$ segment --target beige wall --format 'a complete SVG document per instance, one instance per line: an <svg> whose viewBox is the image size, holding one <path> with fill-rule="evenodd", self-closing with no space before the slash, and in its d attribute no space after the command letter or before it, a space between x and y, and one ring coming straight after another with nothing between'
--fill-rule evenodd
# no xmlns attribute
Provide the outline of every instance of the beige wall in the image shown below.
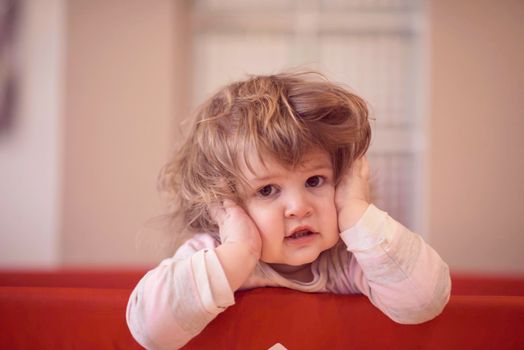
<svg viewBox="0 0 524 350"><path fill-rule="evenodd" d="M431 12L431 120L430 124L431 146L430 162L431 166L430 241L455 270L524 272L524 69L524 2L518 0L508 1L470 0L466 1L440 0L432 1Z"/></svg>
<svg viewBox="0 0 524 350"><path fill-rule="evenodd" d="M149 244L150 240L137 239L137 233L148 219L160 213L160 202L156 190L156 176L169 151L174 121L173 117L175 109L180 107L174 105L175 81L180 76L175 76L175 44L174 25L176 14L175 2L167 0L144 1L140 0L77 0L69 2L68 14L67 67L64 143L62 252L64 265L84 264L107 265L142 264L166 252L164 248Z"/></svg>

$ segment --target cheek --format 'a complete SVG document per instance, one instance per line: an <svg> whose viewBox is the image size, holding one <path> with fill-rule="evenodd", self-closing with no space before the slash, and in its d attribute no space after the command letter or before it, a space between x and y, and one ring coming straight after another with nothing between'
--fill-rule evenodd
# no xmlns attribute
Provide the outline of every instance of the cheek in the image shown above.
<svg viewBox="0 0 524 350"><path fill-rule="evenodd" d="M335 190L334 186L329 185L331 186L326 186L324 190L319 193L317 197L319 203L322 203L322 206L325 206L325 208L330 210L335 207Z"/></svg>
<svg viewBox="0 0 524 350"><path fill-rule="evenodd" d="M338 227L337 212L335 202L335 191L333 187L329 187L331 188L327 189L323 196L320 197L317 206L318 210L322 213L323 219L325 223L329 223Z"/></svg>
<svg viewBox="0 0 524 350"><path fill-rule="evenodd" d="M332 224L338 227L338 220L336 207L333 201L325 204L324 211L327 220Z"/></svg>
<svg viewBox="0 0 524 350"><path fill-rule="evenodd" d="M269 228L274 226L275 221L274 214L270 209L268 205L254 205L247 203L246 208L248 214L254 222L259 230L263 239L269 233Z"/></svg>

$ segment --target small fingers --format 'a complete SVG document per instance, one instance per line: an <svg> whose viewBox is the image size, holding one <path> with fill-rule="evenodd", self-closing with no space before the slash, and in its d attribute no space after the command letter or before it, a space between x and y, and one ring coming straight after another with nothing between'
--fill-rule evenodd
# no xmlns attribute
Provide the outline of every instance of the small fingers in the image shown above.
<svg viewBox="0 0 524 350"><path fill-rule="evenodd" d="M223 200L222 205L226 210L232 208L236 207L238 205L232 200L227 198Z"/></svg>
<svg viewBox="0 0 524 350"><path fill-rule="evenodd" d="M370 170L369 163L366 156L362 156L361 158L356 159L353 163L351 167L351 173L353 176L357 176L365 179L369 179L370 177Z"/></svg>
<svg viewBox="0 0 524 350"><path fill-rule="evenodd" d="M360 176L366 179L369 179L370 177L371 170L370 169L369 163L366 156L363 156L361 159L361 171Z"/></svg>
<svg viewBox="0 0 524 350"><path fill-rule="evenodd" d="M237 206L237 204L233 201L229 199L225 199L221 202L217 202L213 203L209 206L209 213L212 219L220 226L221 226L226 219L228 214L228 211L233 208Z"/></svg>
<svg viewBox="0 0 524 350"><path fill-rule="evenodd" d="M221 225L224 221L226 216L226 212L224 207L222 203L218 202L210 204L208 208L211 219L218 225L221 226Z"/></svg>

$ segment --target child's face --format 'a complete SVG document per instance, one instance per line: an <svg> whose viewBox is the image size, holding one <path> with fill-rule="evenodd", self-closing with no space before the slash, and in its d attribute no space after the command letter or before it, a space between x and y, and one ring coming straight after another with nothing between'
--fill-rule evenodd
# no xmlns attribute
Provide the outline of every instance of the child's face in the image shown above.
<svg viewBox="0 0 524 350"><path fill-rule="evenodd" d="M295 169L290 169L283 167L276 161L269 157L263 157L265 165L256 156L248 158L252 163L253 172L245 168L243 172L247 179L250 186L244 198L244 207L259 229L262 241L261 260L267 263L283 264L297 266L309 263L315 260L321 252L330 248L335 245L339 238L337 218L337 213L334 200L335 190L332 164L329 155L323 151L316 150L309 153Z"/></svg>

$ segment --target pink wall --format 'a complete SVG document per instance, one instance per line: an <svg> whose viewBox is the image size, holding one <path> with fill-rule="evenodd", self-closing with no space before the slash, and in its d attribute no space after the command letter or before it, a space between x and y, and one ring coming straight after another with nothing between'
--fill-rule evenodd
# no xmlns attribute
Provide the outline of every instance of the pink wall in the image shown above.
<svg viewBox="0 0 524 350"><path fill-rule="evenodd" d="M431 119L430 124L431 162L430 241L454 269L524 273L524 156L524 24L524 2L516 0L512 1L466 1L441 0L431 2L432 37L431 42Z"/></svg>

